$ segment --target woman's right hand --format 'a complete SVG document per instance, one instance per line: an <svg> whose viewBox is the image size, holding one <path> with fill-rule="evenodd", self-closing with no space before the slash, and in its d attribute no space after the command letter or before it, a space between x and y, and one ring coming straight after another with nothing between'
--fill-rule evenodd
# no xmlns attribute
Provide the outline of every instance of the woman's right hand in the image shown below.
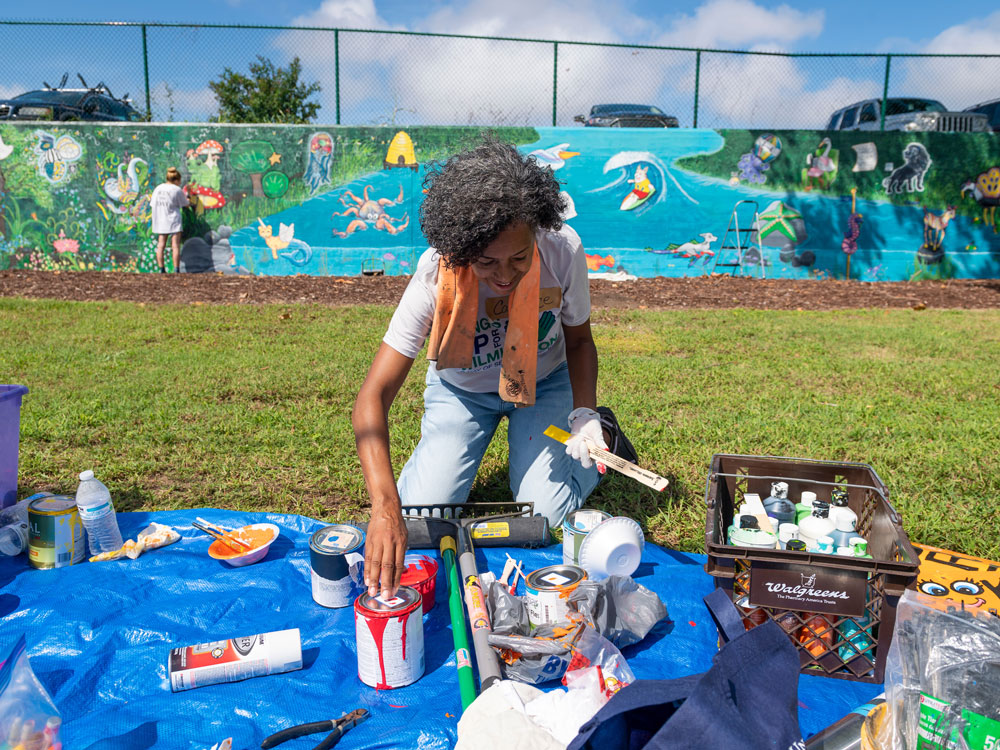
<svg viewBox="0 0 1000 750"><path fill-rule="evenodd" d="M408 537L406 526L400 509L396 506L372 511L366 535L364 576L366 585L371 596L382 595L384 599L394 596L400 584L400 580L405 566L404 559L406 553Z"/></svg>

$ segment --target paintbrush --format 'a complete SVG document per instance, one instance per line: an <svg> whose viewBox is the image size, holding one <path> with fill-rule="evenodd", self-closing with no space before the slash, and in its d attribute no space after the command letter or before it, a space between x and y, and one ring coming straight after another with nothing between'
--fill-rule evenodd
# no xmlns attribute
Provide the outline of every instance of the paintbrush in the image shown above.
<svg viewBox="0 0 1000 750"><path fill-rule="evenodd" d="M196 521L204 526L209 528L224 536L228 540L242 547L249 552L252 546L237 537L231 536L236 532L209 521L200 517L196 517Z"/></svg>
<svg viewBox="0 0 1000 750"><path fill-rule="evenodd" d="M243 554L249 550L235 545L240 543L236 540L229 539L197 521L193 521L192 526L208 534L216 539L229 549L238 554Z"/></svg>
<svg viewBox="0 0 1000 750"><path fill-rule="evenodd" d="M592 459L603 464L608 467L658 491L665 489L668 483L668 479L642 468L608 451L591 445L589 449L589 454ZM543 433L547 436L564 444L572 436L567 432L551 424Z"/></svg>

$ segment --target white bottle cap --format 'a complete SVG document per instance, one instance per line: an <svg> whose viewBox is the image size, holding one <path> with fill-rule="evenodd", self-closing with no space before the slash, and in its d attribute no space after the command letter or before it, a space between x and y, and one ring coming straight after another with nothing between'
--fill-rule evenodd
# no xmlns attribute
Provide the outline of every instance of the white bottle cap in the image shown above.
<svg viewBox="0 0 1000 750"><path fill-rule="evenodd" d="M856 527L856 519L852 514L838 513L834 516L835 528L839 531L850 532L854 532Z"/></svg>
<svg viewBox="0 0 1000 750"><path fill-rule="evenodd" d="M834 539L831 537L826 535L817 538L817 543L821 545L825 545L833 547L834 543Z"/></svg>
<svg viewBox="0 0 1000 750"><path fill-rule="evenodd" d="M801 494L801 503L806 505L810 505L816 500L817 496L815 492L809 491L803 491Z"/></svg>
<svg viewBox="0 0 1000 750"><path fill-rule="evenodd" d="M84 481L90 480L94 478L94 472L91 470L85 470L79 474L79 480Z"/></svg>
<svg viewBox="0 0 1000 750"><path fill-rule="evenodd" d="M783 523L778 526L778 534L780 542L786 542L796 538L799 530L798 525L793 523Z"/></svg>

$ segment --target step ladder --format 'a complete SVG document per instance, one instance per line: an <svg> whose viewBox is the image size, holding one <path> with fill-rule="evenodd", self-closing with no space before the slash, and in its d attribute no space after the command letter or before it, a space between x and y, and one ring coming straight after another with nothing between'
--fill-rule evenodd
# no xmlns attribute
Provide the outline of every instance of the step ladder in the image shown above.
<svg viewBox="0 0 1000 750"><path fill-rule="evenodd" d="M716 273L718 268L731 268L730 275L742 275L746 269L759 265L761 279L765 278L765 261L757 229L760 225L758 202L744 198L735 204L720 246L714 257L711 273ZM735 259L723 262L721 258L725 251L735 251ZM746 206L742 211L744 218L742 225L740 220L741 206ZM750 251L755 251L757 257L753 258ZM732 234L733 240L729 239Z"/></svg>

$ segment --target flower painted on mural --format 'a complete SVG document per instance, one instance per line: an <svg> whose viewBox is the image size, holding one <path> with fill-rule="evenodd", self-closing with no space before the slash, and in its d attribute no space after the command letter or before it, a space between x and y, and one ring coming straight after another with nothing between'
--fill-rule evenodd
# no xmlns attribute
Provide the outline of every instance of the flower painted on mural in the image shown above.
<svg viewBox="0 0 1000 750"><path fill-rule="evenodd" d="M751 152L742 155L738 162L739 176L744 180L750 183L757 184L762 184L766 182L766 176L762 173L770 168L770 164L762 161L758 156Z"/></svg>
<svg viewBox="0 0 1000 750"><path fill-rule="evenodd" d="M798 241L798 235L792 223L794 220L803 218L801 214L780 201L776 201L763 212L759 214L760 222L759 236L761 241L773 232L779 232L793 242Z"/></svg>
<svg viewBox="0 0 1000 750"><path fill-rule="evenodd" d="M79 250L79 243L77 240L66 237L64 230L60 229L59 236L52 244L53 248L59 253L77 253Z"/></svg>

